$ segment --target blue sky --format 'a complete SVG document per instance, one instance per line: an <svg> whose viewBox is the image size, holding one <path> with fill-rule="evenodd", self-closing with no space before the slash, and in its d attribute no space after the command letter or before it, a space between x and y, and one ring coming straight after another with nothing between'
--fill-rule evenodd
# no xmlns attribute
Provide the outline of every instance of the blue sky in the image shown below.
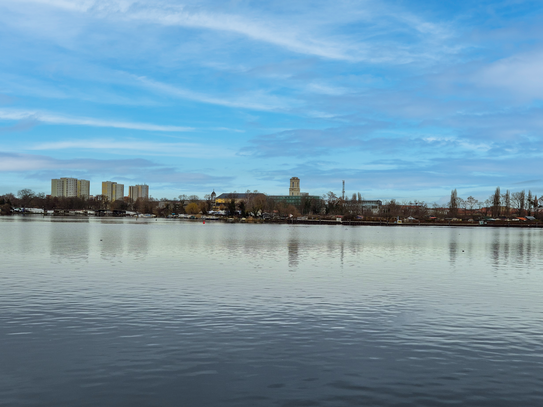
<svg viewBox="0 0 543 407"><path fill-rule="evenodd" d="M154 198L171 198L183 194L256 190L272 194L287 194L289 177L300 177L302 190L315 194L341 191L341 181L345 179L347 193L360 192L365 198L436 201L445 201L455 187L462 198L471 195L484 200L497 186L514 191L526 189L543 196L542 160L543 102L543 1L498 1L295 1L27 0L3 0L0 9L0 194L24 188L50 193L50 178L69 176L91 180L91 194L99 194L101 181L110 180L130 185L147 182Z"/></svg>

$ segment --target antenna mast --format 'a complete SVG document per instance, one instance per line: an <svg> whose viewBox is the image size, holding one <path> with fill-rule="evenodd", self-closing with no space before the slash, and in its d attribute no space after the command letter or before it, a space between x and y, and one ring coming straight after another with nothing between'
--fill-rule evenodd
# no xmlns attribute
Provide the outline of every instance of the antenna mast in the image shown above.
<svg viewBox="0 0 543 407"><path fill-rule="evenodd" d="M345 180L343 180L342 183L343 183L342 194L342 199L345 200Z"/></svg>

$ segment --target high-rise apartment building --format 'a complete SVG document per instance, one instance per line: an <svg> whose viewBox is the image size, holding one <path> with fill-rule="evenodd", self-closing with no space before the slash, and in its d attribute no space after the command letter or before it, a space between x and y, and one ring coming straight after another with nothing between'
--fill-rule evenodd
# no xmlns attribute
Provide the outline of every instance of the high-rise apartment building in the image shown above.
<svg viewBox="0 0 543 407"><path fill-rule="evenodd" d="M117 184L110 181L105 181L107 182L102 182L102 196L107 198L107 199L111 201L111 199L113 196L113 189L114 189L113 185L115 184Z"/></svg>
<svg viewBox="0 0 543 407"><path fill-rule="evenodd" d="M51 182L51 196L54 197L62 197L63 195L63 191L62 180L60 179L52 179Z"/></svg>
<svg viewBox="0 0 543 407"><path fill-rule="evenodd" d="M106 197L111 202L118 200L122 200L124 197L124 184L119 184L115 182L107 181L102 182L102 195Z"/></svg>
<svg viewBox="0 0 543 407"><path fill-rule="evenodd" d="M90 181L86 180L77 180L77 196L83 198L88 199L90 195Z"/></svg>
<svg viewBox="0 0 543 407"><path fill-rule="evenodd" d="M58 179L51 179L51 197L77 197L88 198L90 194L90 181L86 180L79 180L75 178L62 178Z"/></svg>
<svg viewBox="0 0 543 407"><path fill-rule="evenodd" d="M130 186L129 189L129 196L131 200L135 201L138 199L148 199L149 195L149 189L148 185L143 184L145 185L140 185Z"/></svg>
<svg viewBox="0 0 543 407"><path fill-rule="evenodd" d="M124 198L124 184L116 184L115 189L115 195L114 200L123 200Z"/></svg>

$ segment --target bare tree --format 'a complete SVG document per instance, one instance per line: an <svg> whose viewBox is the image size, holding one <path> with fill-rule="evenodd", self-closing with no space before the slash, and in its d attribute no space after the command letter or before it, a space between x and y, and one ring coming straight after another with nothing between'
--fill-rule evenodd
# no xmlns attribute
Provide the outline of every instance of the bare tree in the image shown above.
<svg viewBox="0 0 543 407"><path fill-rule="evenodd" d="M325 202L326 213L329 214L335 214L339 212L339 208L341 205L341 199L336 196L332 191L330 191L322 197Z"/></svg>
<svg viewBox="0 0 543 407"><path fill-rule="evenodd" d="M502 200L504 207L505 216L510 216L511 208L511 194L509 190L506 190L506 193L502 195Z"/></svg>
<svg viewBox="0 0 543 407"><path fill-rule="evenodd" d="M517 210L518 216L523 216L526 202L526 195L524 190L522 191L513 193L512 196L512 201L515 208Z"/></svg>
<svg viewBox="0 0 543 407"><path fill-rule="evenodd" d="M35 193L30 189L23 189L18 191L17 196L20 200L19 205L23 207L24 208L28 207L30 203L35 196Z"/></svg>
<svg viewBox="0 0 543 407"><path fill-rule="evenodd" d="M479 201L472 196L469 196L465 201L465 203L470 212L472 212L475 207L479 204Z"/></svg>
<svg viewBox="0 0 543 407"><path fill-rule="evenodd" d="M458 207L463 209L464 217L467 216L467 211L468 203L464 199L459 197L458 200Z"/></svg>
<svg viewBox="0 0 543 407"><path fill-rule="evenodd" d="M384 203L380 208L380 214L381 216L386 218L387 220L397 218L400 214L400 205L398 205L395 199L393 199L389 201Z"/></svg>
<svg viewBox="0 0 543 407"><path fill-rule="evenodd" d="M501 198L500 187L497 187L494 194L490 197L492 204L492 217L496 218L500 216L501 206Z"/></svg>
<svg viewBox="0 0 543 407"><path fill-rule="evenodd" d="M525 190L521 190L523 191L520 191L520 194L518 202L519 204L519 212L520 216L524 216L525 215L526 201L526 194Z"/></svg>

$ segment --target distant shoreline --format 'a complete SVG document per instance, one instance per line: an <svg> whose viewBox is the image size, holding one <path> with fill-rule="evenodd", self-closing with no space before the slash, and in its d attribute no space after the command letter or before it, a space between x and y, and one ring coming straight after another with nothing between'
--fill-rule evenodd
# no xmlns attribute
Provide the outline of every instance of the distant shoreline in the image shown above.
<svg viewBox="0 0 543 407"><path fill-rule="evenodd" d="M338 221L326 219L305 220L289 219L255 219L243 221L239 218L225 218L215 219L203 218L189 219L169 218L141 217L99 216L70 215L68 216L45 216L37 214L18 214L9 216L2 216L0 219L21 218L20 217L42 219L75 220L90 219L115 220L113 219L123 220L130 219L135 222L140 221L148 222L153 220L157 220L175 222L190 222L194 223L198 222L221 223L244 224L307 225L351 226L375 226L398 227L446 227L509 228L543 228L543 222L517 222L491 221L481 225L477 222L415 222L397 223L394 221Z"/></svg>

